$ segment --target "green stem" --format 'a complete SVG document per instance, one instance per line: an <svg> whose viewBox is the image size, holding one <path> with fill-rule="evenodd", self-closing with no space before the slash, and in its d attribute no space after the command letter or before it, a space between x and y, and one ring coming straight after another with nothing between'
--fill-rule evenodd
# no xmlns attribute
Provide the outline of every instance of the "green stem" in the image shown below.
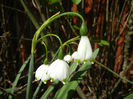
<svg viewBox="0 0 133 99"><path fill-rule="evenodd" d="M96 63L100 66L104 68L110 72L115 75L121 79L126 81L131 84L133 84L133 82L129 80L124 77L120 76L120 75L113 71L109 68L106 66L105 66L94 59L91 60Z"/></svg>
<svg viewBox="0 0 133 99"><path fill-rule="evenodd" d="M44 64L47 64L48 62L48 50L46 44L42 41L43 46L44 45L46 52L46 57L44 61Z"/></svg>
<svg viewBox="0 0 133 99"><path fill-rule="evenodd" d="M45 35L37 40L37 44L39 42L44 38L48 37L49 36L53 36L57 38L59 40L60 46L62 46L62 42L59 36L55 34L49 34Z"/></svg>
<svg viewBox="0 0 133 99"><path fill-rule="evenodd" d="M68 24L72 30L76 37L77 36L79 35L75 32L75 31L72 25L68 19L68 17L65 17L66 20ZM63 8L61 0L59 2L61 8L63 12L65 12L64 8Z"/></svg>
<svg viewBox="0 0 133 99"><path fill-rule="evenodd" d="M72 54L71 53L71 48L69 44L66 45L68 49L68 55Z"/></svg>
<svg viewBox="0 0 133 99"><path fill-rule="evenodd" d="M67 45L73 41L75 41L79 39L79 36L76 37L71 39L67 41L63 44L63 46Z"/></svg>
<svg viewBox="0 0 133 99"><path fill-rule="evenodd" d="M62 42L59 36L58 36L54 34L48 34L38 39L37 42L38 43L44 38L49 36L53 36L57 38L59 40L60 44L60 48L59 49L64 46L66 45L67 47L70 42L71 44L71 42L79 39L79 36L76 37L69 40L62 44ZM47 45L43 45L45 46ZM45 47L45 48L46 48L47 47ZM47 52L46 51L46 53L47 53ZM47 59L47 56L46 57Z"/></svg>
<svg viewBox="0 0 133 99"><path fill-rule="evenodd" d="M62 16L68 15L73 16L78 16L82 21L82 23L85 23L85 21L83 17L79 14L75 12L65 12L67 13L63 13L61 14L57 13L44 22L41 27L37 30L33 38L32 43L32 48L31 52L34 53L34 52L36 45L37 42L36 42L41 32L52 22L56 19L57 19Z"/></svg>
<svg viewBox="0 0 133 99"><path fill-rule="evenodd" d="M49 18L48 20L46 20L36 32L32 40L32 44L31 53L35 53L34 52L37 42L37 40L40 34L41 32L42 34L42 31L46 28L49 23L49 20L50 20L54 17L58 15L60 12L57 13Z"/></svg>
<svg viewBox="0 0 133 99"><path fill-rule="evenodd" d="M54 61L58 53L59 53L60 47L59 47L55 54L53 56L52 60L49 62L52 63Z"/></svg>
<svg viewBox="0 0 133 99"><path fill-rule="evenodd" d="M68 53L70 56L70 46L69 45L70 43L79 39L79 36L76 37L69 40L64 43L63 44L64 47L66 45L69 49L69 53Z"/></svg>

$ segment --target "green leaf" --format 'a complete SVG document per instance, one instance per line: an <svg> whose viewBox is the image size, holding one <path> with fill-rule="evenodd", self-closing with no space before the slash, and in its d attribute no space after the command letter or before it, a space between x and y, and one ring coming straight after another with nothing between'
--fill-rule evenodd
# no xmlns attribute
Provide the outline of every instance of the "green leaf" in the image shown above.
<svg viewBox="0 0 133 99"><path fill-rule="evenodd" d="M61 47L58 54L58 58L60 59L63 59L63 51Z"/></svg>
<svg viewBox="0 0 133 99"><path fill-rule="evenodd" d="M73 63L72 63L70 67L70 75L76 70L78 63L77 65L77 61Z"/></svg>
<svg viewBox="0 0 133 99"><path fill-rule="evenodd" d="M109 46L109 42L104 40L101 40L98 44L101 46L106 45L104 46Z"/></svg>
<svg viewBox="0 0 133 99"><path fill-rule="evenodd" d="M51 84L53 85L50 85L43 95L42 95L40 99L47 99L50 93L54 88L55 86L59 81L55 81Z"/></svg>
<svg viewBox="0 0 133 99"><path fill-rule="evenodd" d="M26 99L30 99L32 95L31 93L32 89L32 83L33 77L34 63L34 54L32 52L31 57L29 66L28 79L27 87L26 94Z"/></svg>
<svg viewBox="0 0 133 99"><path fill-rule="evenodd" d="M80 27L76 26L78 25L73 25L73 26L75 29L80 30Z"/></svg>
<svg viewBox="0 0 133 99"><path fill-rule="evenodd" d="M57 91L54 97L54 99L71 99L71 95L74 95L70 92L72 92L77 88L78 84L78 82L76 81L72 81L66 84L60 89Z"/></svg>
<svg viewBox="0 0 133 99"><path fill-rule="evenodd" d="M88 70L91 66L92 65L90 61L88 61L80 67L77 73L81 72L88 71L87 68ZM79 78L81 78L80 76Z"/></svg>
<svg viewBox="0 0 133 99"><path fill-rule="evenodd" d="M123 98L125 99L133 99L133 93L132 93L126 97Z"/></svg>
<svg viewBox="0 0 133 99"><path fill-rule="evenodd" d="M72 0L73 3L77 5L82 1L80 0Z"/></svg>
<svg viewBox="0 0 133 99"><path fill-rule="evenodd" d="M35 91L33 95L32 99L36 99L36 96L39 91L42 84L42 82L41 80Z"/></svg>
<svg viewBox="0 0 133 99"><path fill-rule="evenodd" d="M99 52L99 48L97 48L93 53L91 58L94 59L95 59Z"/></svg>
<svg viewBox="0 0 133 99"><path fill-rule="evenodd" d="M17 75L16 76L16 77L13 83L12 89L16 89L15 88L17 85L21 75L23 71L27 65L30 59L31 59L31 55L30 55L21 67ZM12 95L9 95L8 99L12 99ZM11 90L11 94L14 94L14 91L16 90Z"/></svg>

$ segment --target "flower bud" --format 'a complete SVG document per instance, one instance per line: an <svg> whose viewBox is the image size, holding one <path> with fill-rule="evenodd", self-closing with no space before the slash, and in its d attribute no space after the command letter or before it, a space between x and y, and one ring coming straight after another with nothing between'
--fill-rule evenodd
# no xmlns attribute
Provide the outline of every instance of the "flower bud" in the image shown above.
<svg viewBox="0 0 133 99"><path fill-rule="evenodd" d="M80 30L80 35L83 36L87 36L88 32L87 26L86 25L84 21L81 25Z"/></svg>
<svg viewBox="0 0 133 99"><path fill-rule="evenodd" d="M72 56L70 55L66 55L65 57L64 55L64 60L69 63L70 62L72 61Z"/></svg>
<svg viewBox="0 0 133 99"><path fill-rule="evenodd" d="M72 59L77 60L78 58L78 52L76 50L72 55Z"/></svg>

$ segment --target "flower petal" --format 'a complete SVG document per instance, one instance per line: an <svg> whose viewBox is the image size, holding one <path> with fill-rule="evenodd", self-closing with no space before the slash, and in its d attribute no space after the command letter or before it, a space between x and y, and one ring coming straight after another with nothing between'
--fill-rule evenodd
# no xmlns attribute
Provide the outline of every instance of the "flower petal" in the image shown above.
<svg viewBox="0 0 133 99"><path fill-rule="evenodd" d="M46 81L50 79L50 77L48 73L48 70L49 66L44 64L43 64L36 70L35 75L36 80L41 80L46 83Z"/></svg>
<svg viewBox="0 0 133 99"><path fill-rule="evenodd" d="M69 66L65 61L58 59L54 61L49 67L49 71L50 77L54 79L55 80L63 81L64 79L68 78L69 74Z"/></svg>
<svg viewBox="0 0 133 99"><path fill-rule="evenodd" d="M69 63L70 62L72 61L72 56L70 55L66 55L64 58L65 61Z"/></svg>
<svg viewBox="0 0 133 99"><path fill-rule="evenodd" d="M72 59L76 60L77 58L78 60L78 52L76 50L72 55Z"/></svg>
<svg viewBox="0 0 133 99"><path fill-rule="evenodd" d="M81 39L78 46L78 59L81 60L79 61L83 63L84 61L89 59L92 55L92 50L90 42L88 37L86 36L81 36Z"/></svg>

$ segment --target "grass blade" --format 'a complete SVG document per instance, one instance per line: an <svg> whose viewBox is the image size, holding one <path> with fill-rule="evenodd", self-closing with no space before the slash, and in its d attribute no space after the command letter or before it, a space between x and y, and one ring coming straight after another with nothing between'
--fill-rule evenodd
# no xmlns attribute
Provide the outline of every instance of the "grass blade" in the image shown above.
<svg viewBox="0 0 133 99"><path fill-rule="evenodd" d="M29 69L28 76L28 83L26 93L26 99L31 99L32 91L31 93L32 87L31 88L32 84L33 75L34 65L34 54L32 52L31 57Z"/></svg>
<svg viewBox="0 0 133 99"><path fill-rule="evenodd" d="M42 84L42 81L40 81L40 82L33 95L32 99L36 99L36 96Z"/></svg>
<svg viewBox="0 0 133 99"><path fill-rule="evenodd" d="M47 99L50 93L54 88L55 86L59 81L55 81L54 83L53 81L53 84L49 86L47 90L45 92L41 97L40 99Z"/></svg>
<svg viewBox="0 0 133 99"><path fill-rule="evenodd" d="M11 94L13 94L15 90L14 90L17 85L18 82L21 75L21 74L25 68L31 58L31 55L30 55L23 65L21 67L13 83ZM12 96L10 94L8 98L11 99L12 99Z"/></svg>

